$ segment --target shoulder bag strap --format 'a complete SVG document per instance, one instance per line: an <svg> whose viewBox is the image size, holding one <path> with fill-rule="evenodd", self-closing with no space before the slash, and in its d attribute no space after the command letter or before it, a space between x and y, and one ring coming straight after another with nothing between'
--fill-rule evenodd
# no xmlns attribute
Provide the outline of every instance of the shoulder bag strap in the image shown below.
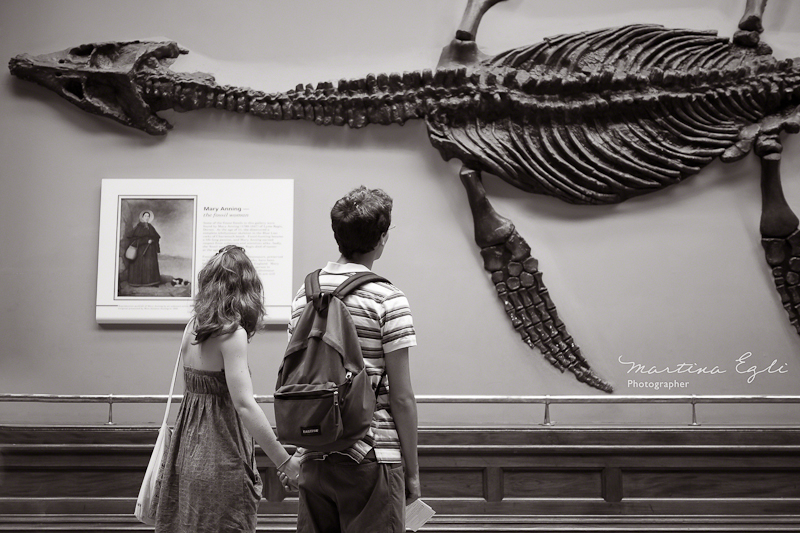
<svg viewBox="0 0 800 533"><path fill-rule="evenodd" d="M191 325L195 322L193 317L187 324L184 330L181 342L179 348L178 354L173 374L165 411L164 417L162 422L162 426L167 423L168 416L175 384L181 358L183 345Z"/></svg>

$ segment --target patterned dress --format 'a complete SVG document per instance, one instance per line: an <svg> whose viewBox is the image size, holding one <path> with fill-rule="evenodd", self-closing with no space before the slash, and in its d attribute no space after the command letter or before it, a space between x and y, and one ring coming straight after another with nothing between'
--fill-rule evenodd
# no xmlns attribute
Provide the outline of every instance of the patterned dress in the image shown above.
<svg viewBox="0 0 800 533"><path fill-rule="evenodd" d="M226 383L224 371L206 371L184 367L185 393L178 415L171 443L157 488L156 533L196 533L255 532L257 507L262 495L262 483L256 467L253 439L247 431L234 407Z"/></svg>

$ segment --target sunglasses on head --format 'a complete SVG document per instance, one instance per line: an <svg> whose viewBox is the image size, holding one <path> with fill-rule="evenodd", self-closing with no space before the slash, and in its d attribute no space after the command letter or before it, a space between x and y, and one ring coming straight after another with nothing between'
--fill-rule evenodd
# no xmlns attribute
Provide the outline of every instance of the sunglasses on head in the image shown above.
<svg viewBox="0 0 800 533"><path fill-rule="evenodd" d="M245 249L243 247L237 246L234 246L230 247L224 247L218 250L218 254L229 251L234 250L240 250L244 253L246 253Z"/></svg>

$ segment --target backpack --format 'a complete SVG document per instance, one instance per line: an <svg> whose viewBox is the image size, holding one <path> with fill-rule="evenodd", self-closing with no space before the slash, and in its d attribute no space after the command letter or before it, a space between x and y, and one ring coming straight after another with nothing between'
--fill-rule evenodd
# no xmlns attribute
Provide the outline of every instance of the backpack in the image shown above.
<svg viewBox="0 0 800 533"><path fill-rule="evenodd" d="M369 430L376 404L376 395L366 371L355 326L342 298L367 282L387 280L371 272L356 273L343 282L331 293L322 293L319 284L319 269L305 277L306 306L297 323L287 347L278 375L274 397L274 405L278 438L282 442L322 452L342 451L363 438Z"/></svg>

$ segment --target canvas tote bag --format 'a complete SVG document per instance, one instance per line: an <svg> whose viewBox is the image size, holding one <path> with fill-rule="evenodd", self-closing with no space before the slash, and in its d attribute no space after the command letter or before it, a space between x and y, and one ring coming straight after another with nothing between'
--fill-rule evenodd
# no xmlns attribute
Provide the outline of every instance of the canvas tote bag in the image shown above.
<svg viewBox="0 0 800 533"><path fill-rule="evenodd" d="M190 320L184 331L173 374L164 416L144 478L137 499L134 515L140 521L149 525L155 525L155 507L154 503L156 486L165 456L169 449L172 436L172 431L167 422L170 406L181 358L182 348L185 339L193 320Z"/></svg>

